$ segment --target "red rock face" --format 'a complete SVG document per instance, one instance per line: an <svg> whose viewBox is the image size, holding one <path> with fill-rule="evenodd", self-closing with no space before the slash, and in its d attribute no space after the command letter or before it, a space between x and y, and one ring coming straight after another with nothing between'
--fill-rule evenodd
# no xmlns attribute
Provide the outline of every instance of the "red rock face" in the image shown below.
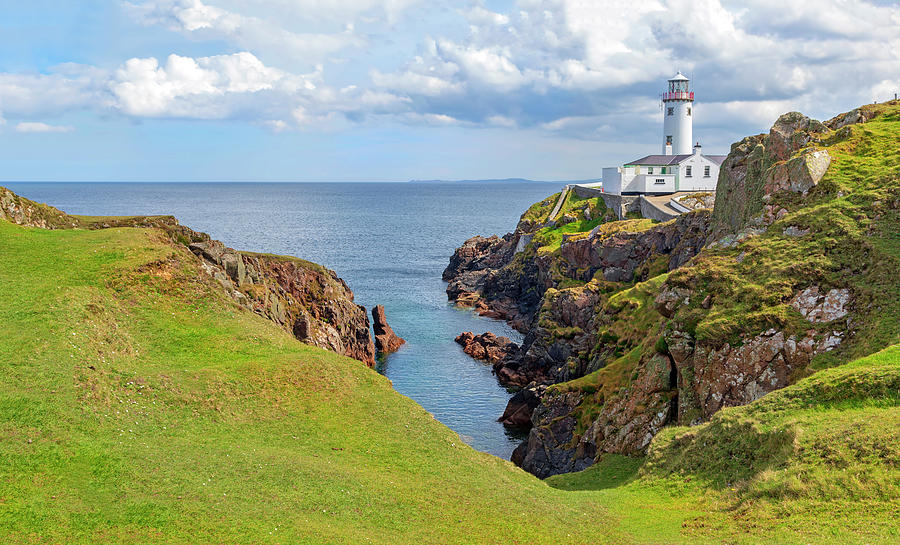
<svg viewBox="0 0 900 545"><path fill-rule="evenodd" d="M578 279L588 281L600 270L605 280L616 282L629 282L634 279L635 271L650 259L662 255L669 255L668 271L682 265L699 252L706 242L710 213L706 209L679 216L674 222L664 224L641 232L620 232L607 236L591 235L586 238L563 244L560 252L571 270L582 270Z"/></svg>
<svg viewBox="0 0 900 545"><path fill-rule="evenodd" d="M332 271L308 262L288 257L237 252L218 241L210 240L189 245L191 251L201 259L204 270L218 282L233 299L243 306L277 323L303 342L359 360L371 367L375 366L375 346L370 333L366 308L355 304L353 294L344 281Z"/></svg>
<svg viewBox="0 0 900 545"><path fill-rule="evenodd" d="M377 351L381 353L390 353L399 349L406 341L395 334L387 322L383 305L378 305L372 310L373 322L373 327L375 335L375 346Z"/></svg>
<svg viewBox="0 0 900 545"><path fill-rule="evenodd" d="M805 369L815 355L834 349L842 340L842 333L833 333L822 336L811 330L802 338L772 329L747 339L742 345L735 347L726 344L717 348L697 343L686 333L675 330L667 339L670 353L678 370L678 389L679 395L678 422L684 424L695 423L707 419L723 407L747 404L770 392L784 387L796 380L796 373Z"/></svg>

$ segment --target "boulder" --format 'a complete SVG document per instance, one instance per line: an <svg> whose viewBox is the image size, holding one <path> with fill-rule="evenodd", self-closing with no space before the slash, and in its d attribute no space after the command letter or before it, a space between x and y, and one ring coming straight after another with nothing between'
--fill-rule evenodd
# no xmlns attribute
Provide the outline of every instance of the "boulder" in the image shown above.
<svg viewBox="0 0 900 545"><path fill-rule="evenodd" d="M470 332L465 332L456 337L455 342L461 345L465 353L475 359L486 361L493 364L500 364L505 359L514 355L519 351L519 346L506 337L496 335L490 332L487 332L480 335L475 335Z"/></svg>
<svg viewBox="0 0 900 545"><path fill-rule="evenodd" d="M532 416L535 408L539 405L541 397L546 389L546 385L539 385L532 382L529 386L518 391L509 401L503 415L497 420L508 427L522 429L529 429L532 425Z"/></svg>
<svg viewBox="0 0 900 545"><path fill-rule="evenodd" d="M390 353L395 351L401 347L406 341L395 334L387 322L383 305L378 305L372 309L375 348L379 353Z"/></svg>

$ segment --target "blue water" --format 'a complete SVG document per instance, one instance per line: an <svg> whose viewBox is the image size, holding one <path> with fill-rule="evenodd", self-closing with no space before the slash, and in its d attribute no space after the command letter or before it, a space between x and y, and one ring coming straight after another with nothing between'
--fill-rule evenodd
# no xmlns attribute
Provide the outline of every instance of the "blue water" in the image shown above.
<svg viewBox="0 0 900 545"><path fill-rule="evenodd" d="M3 183L7 187L24 196L74 214L103 215L173 214L185 225L207 233L237 249L298 256L330 267L349 283L358 303L370 308L383 303L391 327L408 342L400 351L387 357L380 368L399 392L415 400L475 448L507 459L520 438L509 435L497 421L511 395L498 385L488 365L469 359L452 340L462 331L490 331L518 340L520 336L503 323L478 317L448 304L441 274L455 248L472 235L504 234L514 228L520 214L533 203L560 189L557 184L529 183L353 183L254 184L242 183L201 184L189 183Z"/></svg>

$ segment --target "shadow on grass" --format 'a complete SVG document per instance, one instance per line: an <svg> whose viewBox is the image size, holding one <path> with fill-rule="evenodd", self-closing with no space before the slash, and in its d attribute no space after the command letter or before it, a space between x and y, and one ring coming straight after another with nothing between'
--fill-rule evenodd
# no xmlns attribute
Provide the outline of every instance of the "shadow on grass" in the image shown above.
<svg viewBox="0 0 900 545"><path fill-rule="evenodd" d="M548 478L544 481L552 487L560 489L573 491L580 490L600 490L618 487L629 483L637 478L639 470L644 462L644 458L636 458L613 454L606 454L599 462L588 468L579 472L557 475Z"/></svg>

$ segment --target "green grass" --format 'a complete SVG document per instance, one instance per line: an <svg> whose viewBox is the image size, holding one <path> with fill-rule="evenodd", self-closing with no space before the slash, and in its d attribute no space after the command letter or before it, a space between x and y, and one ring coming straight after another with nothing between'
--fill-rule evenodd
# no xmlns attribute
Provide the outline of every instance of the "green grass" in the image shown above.
<svg viewBox="0 0 900 545"><path fill-rule="evenodd" d="M584 490L604 490L623 486L637 479L639 470L644 462L643 458L625 456L614 454L605 454L600 460L587 469L579 472L551 476L544 481L551 486L563 490L575 491Z"/></svg>
<svg viewBox="0 0 900 545"><path fill-rule="evenodd" d="M556 489L499 459L472 450L419 406L393 391L389 381L358 362L298 342L275 325L234 305L201 273L188 251L154 229L44 230L19 227L0 220L0 367L0 532L4 543L665 543L753 542L773 536L786 543L808 543L822 535L814 524L819 514L791 496L797 524L786 531L758 526L746 533L726 489L670 474L635 477L636 460L611 456L587 472L550 480ZM861 535L886 529L884 503L842 519L843 537Z"/></svg>
<svg viewBox="0 0 900 545"><path fill-rule="evenodd" d="M595 522L606 519L606 508L593 497L565 495L502 460L472 450L422 408L392 390L390 382L358 362L301 344L275 325L234 305L198 271L192 255L151 229L68 230L52 231L19 227L0 220L0 367L0 532L4 543L510 543L575 543L606 538L634 542L631 530ZM668 535L677 535L677 521Z"/></svg>
<svg viewBox="0 0 900 545"><path fill-rule="evenodd" d="M0 543L632 543L897 543L900 499L900 345L841 366L832 366L898 342L900 248L897 175L900 123L897 112L889 112L829 142L835 165L802 207L785 200L789 213L765 234L695 260L697 274L679 280L716 296L710 309L688 308L698 338L728 338L736 327L801 326L783 301L797 283L813 280L825 286L852 283L860 335L838 354L817 360L818 373L743 407L724 409L703 426L667 428L655 438L645 459L608 454L586 471L540 481L504 461L473 450L418 405L394 392L389 381L358 362L300 343L276 325L235 305L199 269L194 256L156 229L43 230L0 224ZM608 366L575 382L555 386L594 395L579 426L632 379L638 362L655 351L665 322L652 305L658 285L683 273L655 276L651 265L642 283L612 286L597 280L567 289L597 289L607 297L604 306L616 316L599 335L611 352ZM73 220L47 206L35 210L50 226L71 227ZM788 224L812 230L818 243L780 234ZM536 218L550 211L550 198L529 211ZM542 233L554 254L559 228ZM109 221L103 218L82 218L82 227ZM569 198L563 214L585 204ZM583 216L570 229L587 229Z"/></svg>
<svg viewBox="0 0 900 545"><path fill-rule="evenodd" d="M735 247L704 251L692 265L672 273L669 283L694 290L692 304L680 311L679 320L693 325L697 340L712 344L727 342L739 345L741 333L763 331L771 327L801 336L810 326L787 302L799 288L815 284L827 290L832 287L849 287L854 297L852 337L835 352L817 357L813 367L818 369L855 359L900 341L900 287L896 273L900 268L900 211L895 204L900 198L900 103L870 106L881 113L868 123L847 127L826 137L823 146L834 159L824 178L804 199L796 194L779 193L769 204L786 209L786 214L759 236L751 237ZM798 237L784 234L789 226L809 233ZM700 303L708 294L714 302L709 310L698 308Z"/></svg>

